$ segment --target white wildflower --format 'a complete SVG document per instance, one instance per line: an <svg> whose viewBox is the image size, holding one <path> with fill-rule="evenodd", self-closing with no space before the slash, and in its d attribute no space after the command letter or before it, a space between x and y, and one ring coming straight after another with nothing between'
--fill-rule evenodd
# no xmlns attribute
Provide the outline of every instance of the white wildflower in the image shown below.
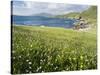
<svg viewBox="0 0 100 75"><path fill-rule="evenodd" d="M31 65L33 63L31 62L27 63Z"/></svg>
<svg viewBox="0 0 100 75"><path fill-rule="evenodd" d="M83 59L83 56L80 56L80 59Z"/></svg>
<svg viewBox="0 0 100 75"><path fill-rule="evenodd" d="M54 65L52 64L51 64L52 66Z"/></svg>
<svg viewBox="0 0 100 75"><path fill-rule="evenodd" d="M30 61L28 60L27 58L26 62Z"/></svg>
<svg viewBox="0 0 100 75"><path fill-rule="evenodd" d="M42 73L44 72L43 70Z"/></svg>
<svg viewBox="0 0 100 75"><path fill-rule="evenodd" d="M89 61L87 59L84 61Z"/></svg>
<svg viewBox="0 0 100 75"><path fill-rule="evenodd" d="M15 59L15 57L12 58Z"/></svg>
<svg viewBox="0 0 100 75"><path fill-rule="evenodd" d="M73 58L73 60L76 60L76 58Z"/></svg>
<svg viewBox="0 0 100 75"><path fill-rule="evenodd" d="M29 46L32 47L32 44Z"/></svg>
<svg viewBox="0 0 100 75"><path fill-rule="evenodd" d="M65 70L70 70L68 68Z"/></svg>
<svg viewBox="0 0 100 75"><path fill-rule="evenodd" d="M41 67L40 65L39 69L43 68Z"/></svg>
<svg viewBox="0 0 100 75"><path fill-rule="evenodd" d="M15 53L15 51L12 51L12 53Z"/></svg>
<svg viewBox="0 0 100 75"><path fill-rule="evenodd" d="M31 55L29 54L28 52L27 56Z"/></svg>
<svg viewBox="0 0 100 75"><path fill-rule="evenodd" d="M22 56L19 56L20 59Z"/></svg>
<svg viewBox="0 0 100 75"><path fill-rule="evenodd" d="M29 69L32 69L32 67L29 67Z"/></svg>
<svg viewBox="0 0 100 75"><path fill-rule="evenodd" d="M40 61L43 62L42 58Z"/></svg>
<svg viewBox="0 0 100 75"><path fill-rule="evenodd" d="M55 67L55 71L57 68L59 67Z"/></svg>
<svg viewBox="0 0 100 75"><path fill-rule="evenodd" d="M21 50L24 51L24 48Z"/></svg>
<svg viewBox="0 0 100 75"><path fill-rule="evenodd" d="M26 72L29 72L27 69Z"/></svg>

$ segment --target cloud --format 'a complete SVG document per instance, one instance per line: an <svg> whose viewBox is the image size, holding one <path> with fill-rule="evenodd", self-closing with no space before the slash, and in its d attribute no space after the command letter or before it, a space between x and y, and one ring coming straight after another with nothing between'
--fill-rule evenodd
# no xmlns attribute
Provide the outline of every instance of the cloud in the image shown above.
<svg viewBox="0 0 100 75"><path fill-rule="evenodd" d="M13 14L18 15L32 15L40 13L47 13L56 14L60 14L72 12L80 12L88 8L90 6L84 5L78 5L70 4L58 3L54 3L40 2L26 1L13 1Z"/></svg>

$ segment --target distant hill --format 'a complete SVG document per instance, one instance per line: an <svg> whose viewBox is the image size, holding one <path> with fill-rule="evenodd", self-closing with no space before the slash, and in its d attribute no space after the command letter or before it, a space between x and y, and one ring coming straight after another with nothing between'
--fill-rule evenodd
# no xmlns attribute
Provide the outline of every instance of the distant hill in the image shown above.
<svg viewBox="0 0 100 75"><path fill-rule="evenodd" d="M30 15L32 16L40 16L49 17L54 16L54 15L47 13L41 13L37 14Z"/></svg>
<svg viewBox="0 0 100 75"><path fill-rule="evenodd" d="M77 18L80 13L76 12L72 12L67 14L62 15L58 15L55 17L64 18Z"/></svg>
<svg viewBox="0 0 100 75"><path fill-rule="evenodd" d="M76 12L72 12L67 14L61 15L56 16L56 17L65 18L73 18L81 16L85 18L91 18L96 19L97 17L97 7L95 6L91 6L91 7L84 11L80 13Z"/></svg>
<svg viewBox="0 0 100 75"><path fill-rule="evenodd" d="M80 16L89 22L89 23L96 24L97 20L97 6L91 6L91 7L84 11L80 13L76 12L72 12L67 14L61 15L56 16L56 17L63 18L79 18Z"/></svg>

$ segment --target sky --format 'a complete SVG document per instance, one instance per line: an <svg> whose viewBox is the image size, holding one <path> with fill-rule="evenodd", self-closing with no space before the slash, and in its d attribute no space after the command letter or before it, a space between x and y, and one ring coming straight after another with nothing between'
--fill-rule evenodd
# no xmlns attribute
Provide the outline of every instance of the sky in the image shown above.
<svg viewBox="0 0 100 75"><path fill-rule="evenodd" d="M54 3L40 2L26 1L19 1L13 0L12 7L13 11L12 9L13 13L13 15L21 15L25 16L38 14L42 13L46 13L54 15L59 15L68 13L73 12L81 12L89 8L91 6L85 5L80 5L70 4L58 3Z"/></svg>

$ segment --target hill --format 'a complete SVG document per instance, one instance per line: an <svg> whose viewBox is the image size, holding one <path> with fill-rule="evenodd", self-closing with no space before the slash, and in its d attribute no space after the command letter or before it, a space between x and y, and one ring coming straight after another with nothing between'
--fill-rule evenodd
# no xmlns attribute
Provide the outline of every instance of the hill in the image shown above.
<svg viewBox="0 0 100 75"><path fill-rule="evenodd" d="M31 16L39 16L48 17L52 17L53 15L54 14L44 13L40 13L38 14L34 14Z"/></svg>
<svg viewBox="0 0 100 75"><path fill-rule="evenodd" d="M89 23L89 24L93 25L93 27L97 25L97 6L92 6L87 10L82 12L80 15L81 16L86 19Z"/></svg>
<svg viewBox="0 0 100 75"><path fill-rule="evenodd" d="M67 14L62 15L58 15L55 17L64 18L74 18L79 17L77 16L81 13L76 12L72 12Z"/></svg>
<svg viewBox="0 0 100 75"><path fill-rule="evenodd" d="M93 19L97 19L97 7L96 6L92 6L87 10L83 11L80 15L83 17L88 19L89 18Z"/></svg>
<svg viewBox="0 0 100 75"><path fill-rule="evenodd" d="M81 16L83 18L87 20L89 20L87 21L91 24L96 24L97 20L97 6L91 6L91 7L84 11L80 13L75 12L67 13L69 14L59 15L55 17L64 18L77 18Z"/></svg>

